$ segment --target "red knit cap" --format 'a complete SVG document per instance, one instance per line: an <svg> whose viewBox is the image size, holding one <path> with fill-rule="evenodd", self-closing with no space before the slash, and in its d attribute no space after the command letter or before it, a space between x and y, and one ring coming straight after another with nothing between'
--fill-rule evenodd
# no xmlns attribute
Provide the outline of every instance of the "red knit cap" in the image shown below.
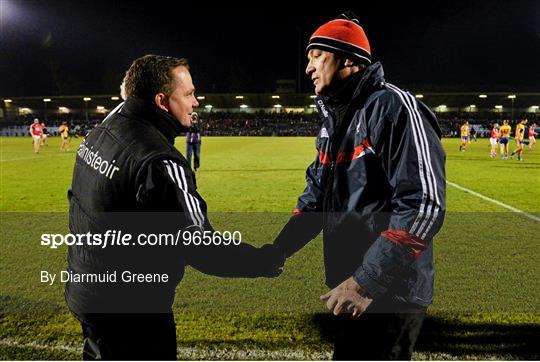
<svg viewBox="0 0 540 362"><path fill-rule="evenodd" d="M312 35L307 46L306 52L313 48L329 51L334 53L339 52L353 56L361 62L370 64L372 62L370 45L366 35L363 29L359 24L357 19L342 14L341 16L320 26Z"/></svg>

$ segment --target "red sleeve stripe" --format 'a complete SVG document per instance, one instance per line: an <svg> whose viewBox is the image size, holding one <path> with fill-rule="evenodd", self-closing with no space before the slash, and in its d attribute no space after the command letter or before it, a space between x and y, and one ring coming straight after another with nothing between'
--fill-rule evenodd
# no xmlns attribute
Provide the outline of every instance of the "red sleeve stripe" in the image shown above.
<svg viewBox="0 0 540 362"><path fill-rule="evenodd" d="M352 158L353 160L361 157L365 155L367 149L373 153L375 153L368 139L366 139L360 144L354 148L354 152Z"/></svg>
<svg viewBox="0 0 540 362"><path fill-rule="evenodd" d="M406 248L408 252L416 258L420 256L423 251L427 249L426 244L420 239L416 236L405 231L396 229L388 229L390 230L382 231L381 235L394 243Z"/></svg>
<svg viewBox="0 0 540 362"><path fill-rule="evenodd" d="M337 164L344 163L349 163L353 160L360 157L364 156L367 150L372 151L370 152L375 153L368 140L366 139L359 145L355 147L353 152L342 151L337 154L336 161ZM331 163L331 158L330 154L319 150L319 162L324 165Z"/></svg>
<svg viewBox="0 0 540 362"><path fill-rule="evenodd" d="M324 165L325 164L330 164L331 162L329 154L325 152L321 151L319 153L319 162Z"/></svg>

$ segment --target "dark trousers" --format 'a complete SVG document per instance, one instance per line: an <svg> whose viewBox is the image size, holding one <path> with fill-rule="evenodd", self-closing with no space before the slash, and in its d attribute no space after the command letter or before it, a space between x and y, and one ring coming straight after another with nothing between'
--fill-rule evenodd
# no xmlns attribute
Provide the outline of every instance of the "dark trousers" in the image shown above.
<svg viewBox="0 0 540 362"><path fill-rule="evenodd" d="M335 317L334 348L333 360L410 360L425 316L426 308L416 308L390 312L386 309L378 310L374 307L369 313L365 313L357 320L353 320L348 316Z"/></svg>
<svg viewBox="0 0 540 362"><path fill-rule="evenodd" d="M201 143L189 143L189 141L186 145L186 157L189 165L191 168L191 162L192 154L194 155L193 159L194 163L194 169L197 170L200 166L200 159Z"/></svg>
<svg viewBox="0 0 540 362"><path fill-rule="evenodd" d="M83 360L176 360L176 334L174 316L170 314L95 314L87 316L81 321L84 340L83 355Z"/></svg>

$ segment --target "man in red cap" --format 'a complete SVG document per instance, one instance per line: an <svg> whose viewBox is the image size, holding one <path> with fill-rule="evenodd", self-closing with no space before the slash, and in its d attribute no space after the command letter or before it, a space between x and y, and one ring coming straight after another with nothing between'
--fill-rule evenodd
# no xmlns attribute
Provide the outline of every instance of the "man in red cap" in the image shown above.
<svg viewBox="0 0 540 362"><path fill-rule="evenodd" d="M433 238L442 225L445 212L445 155L440 141L441 133L434 114L414 96L385 81L382 64L373 62L368 38L353 14L344 14L318 28L311 37L307 49L308 64L305 72L312 80L316 94L315 103L321 116L322 126L316 141L317 156L306 172L306 188L298 200L294 214L273 243L289 257L323 231L326 285L332 290L320 297L335 316L339 331L335 336L334 359L354 360L365 359L410 359L427 309L433 298Z"/></svg>

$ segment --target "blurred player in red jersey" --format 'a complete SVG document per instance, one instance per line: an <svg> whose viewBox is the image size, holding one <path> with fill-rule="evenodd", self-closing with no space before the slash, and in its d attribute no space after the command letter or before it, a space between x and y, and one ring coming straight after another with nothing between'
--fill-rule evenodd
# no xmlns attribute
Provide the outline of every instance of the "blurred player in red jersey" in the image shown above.
<svg viewBox="0 0 540 362"><path fill-rule="evenodd" d="M38 119L36 118L31 126L30 125L29 131L31 135L33 138L33 143L34 151L37 155L38 154L40 149L42 136L43 134L43 129L41 124L40 124Z"/></svg>
<svg viewBox="0 0 540 362"><path fill-rule="evenodd" d="M46 145L46 141L49 134L48 128L46 126L44 122L41 122L42 130L41 142L41 146L45 146Z"/></svg>
<svg viewBox="0 0 540 362"><path fill-rule="evenodd" d="M495 122L491 131L490 142L491 148L490 157L492 158L496 158L497 156L497 149L499 141L499 125Z"/></svg>
<svg viewBox="0 0 540 362"><path fill-rule="evenodd" d="M536 124L534 121L529 127L528 133L529 143L528 148L529 146L529 150L532 150L534 145L536 142L535 136L536 134L535 130L537 125Z"/></svg>

